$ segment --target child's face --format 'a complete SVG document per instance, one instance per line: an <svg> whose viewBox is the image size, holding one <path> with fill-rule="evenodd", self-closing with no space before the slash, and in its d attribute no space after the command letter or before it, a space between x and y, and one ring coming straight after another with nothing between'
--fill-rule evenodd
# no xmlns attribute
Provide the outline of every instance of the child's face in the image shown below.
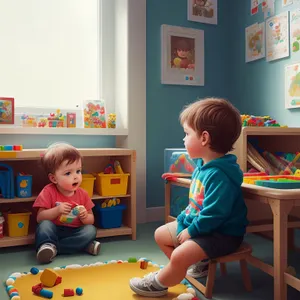
<svg viewBox="0 0 300 300"><path fill-rule="evenodd" d="M190 126L185 123L183 126L185 134L186 134L183 140L184 142L185 147L188 152L189 155L192 159L197 158L203 158L203 156L205 152L206 145L208 145L208 141L204 135L203 134L199 137L196 132Z"/></svg>
<svg viewBox="0 0 300 300"><path fill-rule="evenodd" d="M77 189L80 185L82 181L82 173L81 175L82 164L81 160L77 160L79 161L76 161L71 164L67 164L67 161L64 161L61 165L56 171L54 175L49 175L53 177L51 178L50 176L50 180L54 183L57 184L58 189L63 192L72 193L77 190Z"/></svg>

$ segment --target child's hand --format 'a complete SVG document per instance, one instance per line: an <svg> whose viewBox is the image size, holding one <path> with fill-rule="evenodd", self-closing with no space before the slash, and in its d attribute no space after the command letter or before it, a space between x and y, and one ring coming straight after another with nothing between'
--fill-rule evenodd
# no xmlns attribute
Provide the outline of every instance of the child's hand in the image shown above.
<svg viewBox="0 0 300 300"><path fill-rule="evenodd" d="M178 234L177 238L180 244L184 243L187 240L191 238L190 234L188 232L187 228L185 229Z"/></svg>
<svg viewBox="0 0 300 300"><path fill-rule="evenodd" d="M63 202L61 203L57 206L59 214L67 214L71 211L72 207L72 205L71 204L66 202Z"/></svg>
<svg viewBox="0 0 300 300"><path fill-rule="evenodd" d="M88 213L85 207L82 207L80 210L79 216L80 220L85 219L88 215Z"/></svg>

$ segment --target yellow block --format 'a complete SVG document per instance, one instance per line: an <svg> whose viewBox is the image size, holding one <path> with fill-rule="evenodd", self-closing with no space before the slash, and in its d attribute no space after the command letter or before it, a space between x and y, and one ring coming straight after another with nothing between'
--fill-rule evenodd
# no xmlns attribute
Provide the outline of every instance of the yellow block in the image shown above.
<svg viewBox="0 0 300 300"><path fill-rule="evenodd" d="M58 276L59 276L56 272L50 269L45 269L41 275L40 278L41 283L48 287L52 287L54 286Z"/></svg>
<svg viewBox="0 0 300 300"><path fill-rule="evenodd" d="M0 151L0 158L16 158L17 156L17 152L13 151Z"/></svg>

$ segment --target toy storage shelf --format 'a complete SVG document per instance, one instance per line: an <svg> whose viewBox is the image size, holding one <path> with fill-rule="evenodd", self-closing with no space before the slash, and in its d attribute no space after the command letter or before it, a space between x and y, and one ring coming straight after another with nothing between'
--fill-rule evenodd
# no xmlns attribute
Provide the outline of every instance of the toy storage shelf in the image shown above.
<svg viewBox="0 0 300 300"><path fill-rule="evenodd" d="M125 174L130 173L128 184L127 194L115 196L101 196L95 193L93 195L92 200L96 202L105 199L115 197L120 198L121 202L127 206L123 213L122 226L118 228L102 229L97 229L97 237L109 237L126 235L131 236L132 240L136 240L136 152L130 149L112 148L84 148L79 150L83 158L83 173L97 173L103 171L105 167L111 159L115 159L119 161ZM32 205L40 191L49 181L40 164L40 158L45 149L24 149L26 150L10 152L0 151L0 162L11 166L16 174L20 172L24 172L32 175L33 181L32 192L33 196L28 198L14 198L12 199L0 198L0 211L5 211L8 209L20 208L21 209L32 210ZM36 217L33 210L31 216L28 236L16 237L8 237L0 238L0 248L3 247L26 245L34 243L34 233L36 226Z"/></svg>
<svg viewBox="0 0 300 300"><path fill-rule="evenodd" d="M237 156L238 162L243 172L247 172L247 143L251 138L255 138L256 142L258 142L259 147L270 152L282 151L283 152L294 152L300 151L300 128L266 127L243 127L241 134L234 147L235 149L231 152Z"/></svg>

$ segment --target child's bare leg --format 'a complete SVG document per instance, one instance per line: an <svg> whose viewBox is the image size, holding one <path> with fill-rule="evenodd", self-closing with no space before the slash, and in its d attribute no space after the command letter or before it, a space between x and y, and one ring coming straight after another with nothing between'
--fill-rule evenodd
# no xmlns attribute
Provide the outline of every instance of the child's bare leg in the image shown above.
<svg viewBox="0 0 300 300"><path fill-rule="evenodd" d="M191 265L203 260L207 258L207 256L201 247L196 243L194 241L188 240L175 249L172 253L170 258L170 262L158 273L157 278L158 282L163 286L169 287L174 286L178 284L185 278L187 270Z"/></svg>
<svg viewBox="0 0 300 300"><path fill-rule="evenodd" d="M171 255L175 248L174 247L174 243L171 236L170 232L166 225L162 225L164 226L161 226L157 229L156 230L154 235L156 243L157 243L160 248L170 260Z"/></svg>

